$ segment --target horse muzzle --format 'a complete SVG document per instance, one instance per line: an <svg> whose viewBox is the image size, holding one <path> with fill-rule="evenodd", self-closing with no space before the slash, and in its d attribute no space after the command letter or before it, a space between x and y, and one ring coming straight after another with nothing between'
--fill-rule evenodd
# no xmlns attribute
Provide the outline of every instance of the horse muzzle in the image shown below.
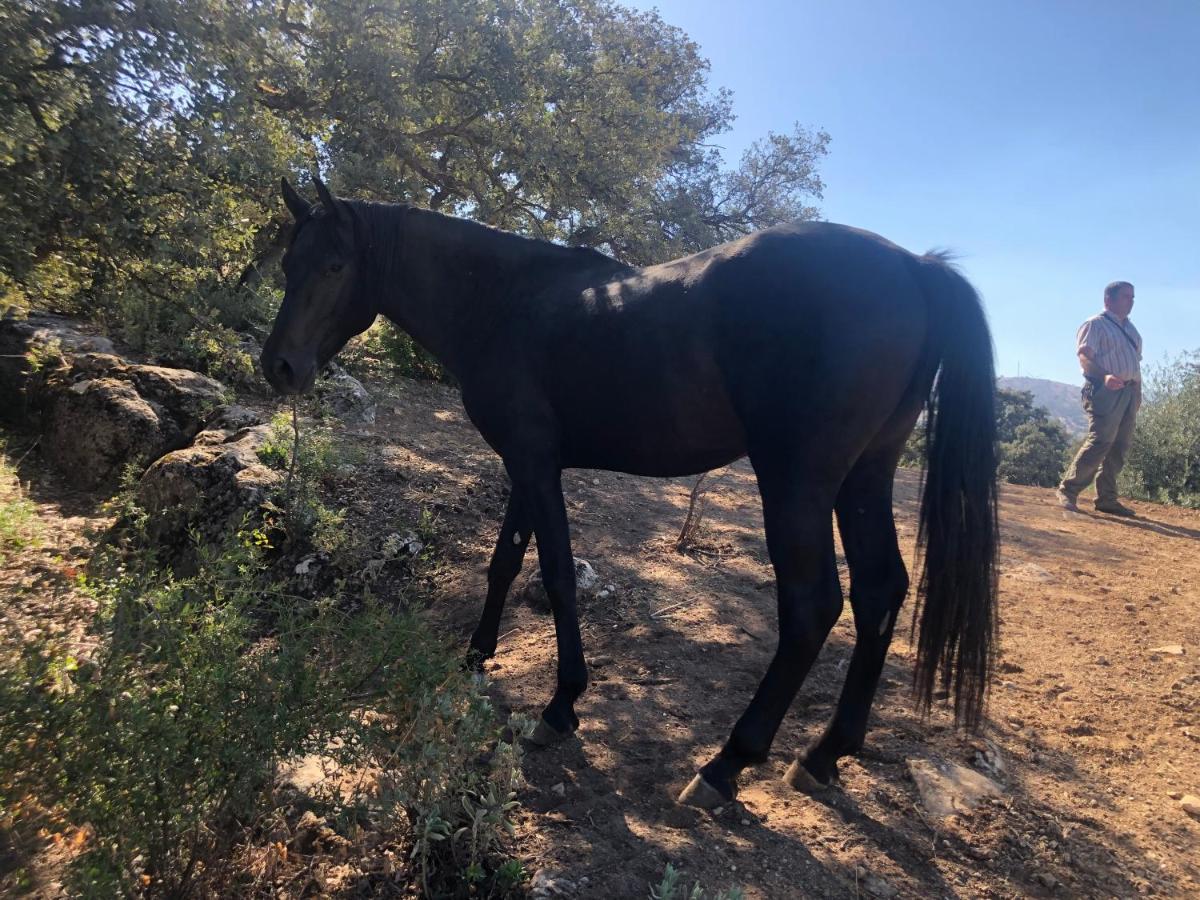
<svg viewBox="0 0 1200 900"><path fill-rule="evenodd" d="M313 385L318 370L315 357L275 352L269 348L264 350L260 361L263 373L266 379L277 392L286 396L306 393Z"/></svg>

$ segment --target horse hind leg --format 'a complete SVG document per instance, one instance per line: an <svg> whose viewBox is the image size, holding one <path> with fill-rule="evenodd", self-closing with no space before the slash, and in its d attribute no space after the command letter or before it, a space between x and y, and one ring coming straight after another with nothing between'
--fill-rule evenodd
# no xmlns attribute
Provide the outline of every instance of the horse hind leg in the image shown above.
<svg viewBox="0 0 1200 900"><path fill-rule="evenodd" d="M754 459L762 496L768 551L777 576L779 631L777 650L751 702L718 755L704 766L679 797L679 802L710 809L730 800L736 795L736 778L743 768L765 761L777 730L842 608L842 597L836 569L830 514L835 491L805 478L802 469L793 468L778 475Z"/></svg>
<svg viewBox="0 0 1200 900"><path fill-rule="evenodd" d="M857 639L845 682L835 713L821 737L802 755L795 759L784 778L795 788L811 792L825 788L837 779L837 760L843 756L857 754L863 746L871 708L897 618L908 589L908 575L898 546L892 507L892 490L898 450L890 450L861 460L850 473L839 493L835 509L850 573L850 594Z"/></svg>

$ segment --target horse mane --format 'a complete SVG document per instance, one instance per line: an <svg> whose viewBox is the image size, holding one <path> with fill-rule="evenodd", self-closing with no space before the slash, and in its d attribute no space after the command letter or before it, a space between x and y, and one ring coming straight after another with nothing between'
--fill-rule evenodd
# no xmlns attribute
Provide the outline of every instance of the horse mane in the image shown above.
<svg viewBox="0 0 1200 900"><path fill-rule="evenodd" d="M544 266L567 265L574 267L598 266L628 268L625 264L593 248L559 244L546 240L522 236L471 220L424 209L407 204L359 200L345 200L363 226L364 237L375 252L392 256L399 253L404 241L404 233L415 224L423 230L452 244L459 243L466 248L477 247L485 250L488 256L515 265L526 263Z"/></svg>

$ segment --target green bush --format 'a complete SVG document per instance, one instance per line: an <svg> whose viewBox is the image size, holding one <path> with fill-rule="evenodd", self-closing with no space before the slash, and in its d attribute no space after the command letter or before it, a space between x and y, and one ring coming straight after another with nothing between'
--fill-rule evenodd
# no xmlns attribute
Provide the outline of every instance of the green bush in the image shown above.
<svg viewBox="0 0 1200 900"><path fill-rule="evenodd" d="M1130 495L1153 501L1200 507L1200 351L1181 357L1151 372L1146 380L1145 397L1138 419L1126 467L1122 474L1122 489Z"/></svg>
<svg viewBox="0 0 1200 900"><path fill-rule="evenodd" d="M707 900L708 896L698 881L688 892L680 873L674 868L672 864L668 863L665 868L663 877L659 884L650 888L650 900ZM743 900L744 894L740 888L734 887L724 891L719 891L712 895L712 900Z"/></svg>
<svg viewBox="0 0 1200 900"><path fill-rule="evenodd" d="M1070 439L1063 428L1056 423L1042 420L1025 422L1016 427L1013 439L1000 444L1000 458L998 472L1000 479L1009 483L1048 487L1057 486L1062 476L1066 454L1070 445Z"/></svg>
<svg viewBox="0 0 1200 900"><path fill-rule="evenodd" d="M460 665L461 655L427 628L414 612L382 605L367 592L345 593L342 583L314 596L297 596L267 560L279 555L269 531L247 525L223 547L200 547L187 577L172 572L135 540L107 547L79 586L97 602L90 629L102 648L92 659L80 659L62 645L42 638L0 658L0 813L17 808L30 796L69 825L91 831L87 849L71 866L72 889L82 896L172 896L235 893L237 845L253 845L268 823L287 818L277 791L280 766L313 754L361 775L352 791L328 789L309 799L331 820L360 829L363 822L409 848L411 882L429 896L508 896L525 877L523 867L506 852L521 769L518 740L530 724L514 720L503 733L489 701ZM321 505L316 485L335 457L328 436L309 432L300 442L292 494L279 496L280 517L307 529L303 539L318 542L340 532L337 516ZM266 458L291 465L290 421L282 420L264 451ZM125 520L133 530L145 525L128 492L122 500Z"/></svg>
<svg viewBox="0 0 1200 900"><path fill-rule="evenodd" d="M341 358L350 369L386 375L394 374L425 381L452 383L452 376L427 352L406 333L385 319L380 318L357 340L352 342L342 354Z"/></svg>
<svg viewBox="0 0 1200 900"><path fill-rule="evenodd" d="M1048 487L1057 485L1063 473L1065 456L1070 444L1070 438L1061 425L1051 420L1046 408L1035 406L1031 392L998 389L997 394L997 434L999 445L999 459L998 476L1008 483Z"/></svg>
<svg viewBox="0 0 1200 900"><path fill-rule="evenodd" d="M1058 422L1051 421L1045 408L1034 406L1032 393L997 389L996 421L999 457L998 476L1003 482L1039 486L1053 486L1058 483L1066 464L1070 438ZM920 468L925 463L926 437L923 423L919 423L908 438L900 460L901 467Z"/></svg>
<svg viewBox="0 0 1200 900"><path fill-rule="evenodd" d="M457 656L412 614L385 609L367 597L345 610L345 598L300 599L261 581L260 536L248 532L186 580L123 570L85 585L101 606L92 630L106 638L98 660L82 661L47 643L29 647L0 674L0 762L6 777L0 792L8 802L28 794L55 805L71 824L93 829L92 847L73 866L75 889L88 896L184 894L203 883L220 885L232 846L276 810L275 777L280 762L311 753L333 754L341 765L377 773L373 786L339 802L412 839L412 865L427 890L462 894L512 878L515 868L502 857L520 769L516 744L503 741L489 702L459 666Z"/></svg>
<svg viewBox="0 0 1200 900"><path fill-rule="evenodd" d="M324 545L330 541L340 542L336 533L342 517L341 511L329 509L322 500L321 482L338 464L338 452L329 429L321 424L313 423L306 426L302 433L297 433L299 422L291 412L280 412L273 417L269 439L257 450L257 455L264 464L288 474L272 505L277 513L271 523L283 532L276 540L294 548L301 543L312 543L316 549L329 552L336 548Z"/></svg>

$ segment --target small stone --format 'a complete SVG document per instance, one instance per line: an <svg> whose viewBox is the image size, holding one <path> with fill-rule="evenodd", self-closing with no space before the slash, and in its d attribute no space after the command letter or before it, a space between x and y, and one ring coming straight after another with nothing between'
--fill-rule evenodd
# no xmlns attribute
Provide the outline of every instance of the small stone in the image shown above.
<svg viewBox="0 0 1200 900"><path fill-rule="evenodd" d="M932 761L919 759L909 759L907 763L910 774L916 784L922 805L932 816L940 819L973 809L985 797L1000 797L1003 793L998 784L982 774L953 763L936 763Z"/></svg>
<svg viewBox="0 0 1200 900"><path fill-rule="evenodd" d="M1035 874L1034 879L1041 884L1049 889L1053 889L1059 884L1058 879L1048 873L1040 872Z"/></svg>
<svg viewBox="0 0 1200 900"><path fill-rule="evenodd" d="M599 486L600 482L601 481L597 478L593 478L592 481L593 486Z"/></svg>
<svg viewBox="0 0 1200 900"><path fill-rule="evenodd" d="M1184 795L1179 802L1182 809L1189 815L1196 819L1200 819L1200 797L1193 795Z"/></svg>
<svg viewBox="0 0 1200 900"><path fill-rule="evenodd" d="M613 658L608 655L601 654L596 656L591 659L591 666L594 668L602 668L611 665L613 662Z"/></svg>
<svg viewBox="0 0 1200 900"><path fill-rule="evenodd" d="M1183 799L1183 793L1178 791L1171 791L1168 795L1171 800L1179 801Z"/></svg>
<svg viewBox="0 0 1200 900"><path fill-rule="evenodd" d="M742 818L740 821L742 826L748 826L752 823L751 822L748 818Z"/></svg>
<svg viewBox="0 0 1200 900"><path fill-rule="evenodd" d="M565 784L560 782L552 786L551 791L560 797L565 797L566 789Z"/></svg>
<svg viewBox="0 0 1200 900"><path fill-rule="evenodd" d="M568 879L544 869L537 872L531 880L529 896L535 900L547 900L554 897L570 896L574 891L574 886Z"/></svg>
<svg viewBox="0 0 1200 900"><path fill-rule="evenodd" d="M856 879L861 880L865 879L868 874L866 868L860 865L855 867L855 875Z"/></svg>
<svg viewBox="0 0 1200 900"><path fill-rule="evenodd" d="M1101 656L1096 659L1096 665L1103 666L1109 666L1110 664L1109 660L1105 656Z"/></svg>
<svg viewBox="0 0 1200 900"><path fill-rule="evenodd" d="M883 879L876 876L868 875L864 882L864 886L867 892L883 900L888 900L897 896L899 892L898 889Z"/></svg>
<svg viewBox="0 0 1200 900"><path fill-rule="evenodd" d="M1133 612L1137 610L1136 604L1131 603L1125 603L1124 607L1126 611Z"/></svg>
<svg viewBox="0 0 1200 900"><path fill-rule="evenodd" d="M1149 653L1159 653L1167 655L1183 655L1185 651L1181 644L1168 644L1153 648L1150 648Z"/></svg>

